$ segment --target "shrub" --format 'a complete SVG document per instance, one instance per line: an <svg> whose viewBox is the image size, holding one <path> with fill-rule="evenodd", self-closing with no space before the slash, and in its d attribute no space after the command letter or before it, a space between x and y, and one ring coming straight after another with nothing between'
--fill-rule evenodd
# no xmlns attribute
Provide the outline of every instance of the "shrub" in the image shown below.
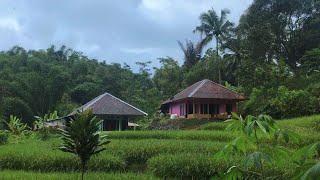
<svg viewBox="0 0 320 180"><path fill-rule="evenodd" d="M9 136L9 134L8 133L4 131L0 131L0 145L5 144L7 143Z"/></svg>
<svg viewBox="0 0 320 180"><path fill-rule="evenodd" d="M250 100L246 102L243 108L245 114L252 114L256 115L261 114L267 114L271 116L276 119L296 117L313 114L318 112L319 114L320 110L316 108L318 107L318 102L317 98L307 91L301 90L289 90L286 88L281 86L277 89L254 89L250 96Z"/></svg>

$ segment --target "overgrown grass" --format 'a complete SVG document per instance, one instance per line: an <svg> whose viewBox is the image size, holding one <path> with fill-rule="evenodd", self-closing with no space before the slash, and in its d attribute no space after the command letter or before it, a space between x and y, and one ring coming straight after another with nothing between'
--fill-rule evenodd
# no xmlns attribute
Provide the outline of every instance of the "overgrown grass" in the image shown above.
<svg viewBox="0 0 320 180"><path fill-rule="evenodd" d="M202 180L203 179L209 179L214 176L219 176L219 172L227 172L230 167L236 165L238 166L242 163L237 159L233 159L230 161L218 160L220 161L214 160L211 156L200 154L189 154L183 154L171 155L165 154L153 157L148 162L148 168L157 176L164 178L192 179L199 179L200 176ZM288 177L293 177L295 169L294 164L289 162L282 166L275 164L271 164L265 165L264 169L262 173L266 176L275 178L276 179L291 179ZM258 179L254 175L249 173L244 173L245 178L254 179ZM255 167L250 167L249 170L256 170Z"/></svg>
<svg viewBox="0 0 320 180"><path fill-rule="evenodd" d="M199 130L207 130L220 131L224 131L228 125L227 123L223 122L213 122L205 124L204 124L199 127Z"/></svg>
<svg viewBox="0 0 320 180"><path fill-rule="evenodd" d="M42 180L62 180L60 179L70 180L81 179L81 174L76 172L62 173L55 172L53 173L42 173L38 172L22 171L16 171L7 170L3 171L0 171L0 179L5 180L10 180L14 179L25 180L33 179ZM90 172L85 175L86 180L87 179L102 179L123 180L147 180L158 179L151 174L143 173L106 173Z"/></svg>
<svg viewBox="0 0 320 180"><path fill-rule="evenodd" d="M133 139L131 140L138 139L171 139L184 140L182 139L189 140L202 140L219 141L223 142L231 140L235 138L235 137L231 132L223 131L201 131L195 130L179 131L169 130L167 131L127 131L121 132L117 131L111 132L108 133L110 139Z"/></svg>

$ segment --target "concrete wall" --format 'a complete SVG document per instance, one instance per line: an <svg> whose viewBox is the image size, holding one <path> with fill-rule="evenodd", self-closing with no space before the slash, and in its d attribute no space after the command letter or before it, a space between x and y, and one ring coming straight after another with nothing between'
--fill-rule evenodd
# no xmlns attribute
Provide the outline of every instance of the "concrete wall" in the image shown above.
<svg viewBox="0 0 320 180"><path fill-rule="evenodd" d="M184 109L185 107L185 103L181 102L180 103L178 102L179 103L174 103L170 104L170 111L169 109L170 115L175 114L178 116L176 117L183 118L186 116L182 115L180 117L180 105L184 105ZM185 111L186 113L186 110Z"/></svg>

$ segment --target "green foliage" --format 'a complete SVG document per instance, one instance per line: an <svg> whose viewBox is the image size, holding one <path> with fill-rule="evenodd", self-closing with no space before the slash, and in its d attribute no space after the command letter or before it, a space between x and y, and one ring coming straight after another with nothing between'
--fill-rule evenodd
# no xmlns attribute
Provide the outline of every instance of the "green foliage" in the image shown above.
<svg viewBox="0 0 320 180"><path fill-rule="evenodd" d="M295 169L303 170L306 172L313 166L315 166L316 148L311 148L314 143L320 141L319 132L311 127L318 123L319 118L317 115L308 117L276 121L276 124L281 125L281 129L287 132L294 131L301 133L303 138L298 142L294 142L292 138L286 143L280 130L277 142L274 140L274 136L267 137L261 130L257 130L258 133L260 150L258 152L255 147L254 130L248 140L254 144L245 146L246 150L246 155L242 153L238 156L234 156L235 151L231 149L232 158L224 160L216 160L211 157L220 152L230 141L234 140L230 147L239 147L241 153L243 151L243 136L239 136L235 133L221 130L234 122L224 123L209 123L212 124L223 124L224 128L220 130L205 131L201 130L157 131L138 131L110 132L109 139L112 139L112 143L108 144L107 150L94 157L89 161L88 170L97 172L89 172L86 176L88 179L92 173L102 173L106 171L110 171L117 174L119 171L151 173L160 177L169 179L178 178L190 178L199 179L213 176L217 179L242 176L243 178L252 179L260 178L262 174L265 178L272 177L279 179L287 179L296 176ZM36 137L32 134L23 136L19 139L9 139L9 143L0 146L0 161L5 163L3 168L10 170L19 170L39 172L51 172L55 174L58 172L73 173L81 168L81 164L73 154L61 152L55 148L63 141L61 139L53 137L44 142ZM258 154L267 153L272 159L271 163L262 157L262 169L254 166L254 160L259 159ZM301 158L310 148L314 150L309 151L308 158L302 167L292 161L301 162ZM305 144L313 141L312 145L302 149L300 155L295 155L296 150L302 148ZM248 156L248 166L246 166L244 160Z"/></svg>
<svg viewBox="0 0 320 180"><path fill-rule="evenodd" d="M153 75L153 80L156 86L163 96L163 100L174 95L181 89L181 83L183 79L182 69L179 65L178 62L173 59L169 57L165 58L160 58L159 60L161 64L161 68L155 68L154 77Z"/></svg>
<svg viewBox="0 0 320 180"><path fill-rule="evenodd" d="M46 127L46 123L59 118L58 116L58 112L56 111L52 112L54 113L50 113L50 112L46 114L42 117L38 116L34 116L36 120L35 119L34 123L36 127L36 129L44 129Z"/></svg>
<svg viewBox="0 0 320 180"><path fill-rule="evenodd" d="M106 136L100 136L97 132L102 121L96 118L93 114L92 110L87 110L74 115L74 119L70 120L70 126L65 129L66 130L61 130L63 143L59 148L61 151L66 152L73 153L79 157L81 163L82 179L87 167L87 164L91 157L91 156L98 155L107 148L102 147L111 141L104 141Z"/></svg>
<svg viewBox="0 0 320 180"><path fill-rule="evenodd" d="M196 44L195 44L190 40L186 40L185 45L180 41L178 41L178 43L180 47L184 54L184 62L183 67L187 68L188 69L195 65L196 63L200 61L201 57L201 55L204 45L204 41L201 41Z"/></svg>
<svg viewBox="0 0 320 180"><path fill-rule="evenodd" d="M270 115L275 118L280 119L285 118L296 117L318 113L320 112L318 108L318 99L309 92L301 90L289 90L282 86L276 89L254 89L250 96L250 100L245 104L244 108L245 114L250 112L254 114L258 114L265 113Z"/></svg>
<svg viewBox="0 0 320 180"><path fill-rule="evenodd" d="M18 116L19 117L23 117L24 121L23 119L22 122L31 125L32 121L33 114L29 106L26 102L21 99L17 97L6 97L2 99L0 107L0 113L5 116L1 118L9 119L10 114L14 114Z"/></svg>
<svg viewBox="0 0 320 180"><path fill-rule="evenodd" d="M11 115L10 116L9 122L8 122L4 120L2 120L6 125L11 134L15 135L19 135L23 133L26 129L27 128L27 124L25 124L21 123L21 119L18 118L18 117Z"/></svg>
<svg viewBox="0 0 320 180"><path fill-rule="evenodd" d="M282 164L286 163L289 159L289 151L285 148L274 143L272 149L267 152L260 151L262 147L261 140L263 136L269 137L273 135L275 142L281 134L287 144L290 140L298 143L301 137L297 134L279 127L276 123L270 116L264 115L255 116L249 115L244 119L240 116L234 113L231 113L234 119L226 121L231 123L225 130L230 130L239 136L233 141L229 143L219 152L213 157L216 159L225 159L225 160L237 157L241 157L245 156L243 163L246 169L242 169L242 167L236 166L232 166L238 168L229 170L224 176L231 177L236 176L239 178L244 172L252 172L247 167L255 167L258 172L253 172L262 178L265 176L264 171L264 166L269 163ZM320 143L316 143L305 147L298 151L296 156L300 157L302 159L293 161L298 165L299 172L297 176L304 179L308 176L314 178L320 173L314 160L312 161L307 161L308 158L317 156L317 158L320 158ZM252 133L254 138L249 138Z"/></svg>
<svg viewBox="0 0 320 180"><path fill-rule="evenodd" d="M6 144L8 140L9 136L9 134L5 131L0 130L0 145Z"/></svg>
<svg viewBox="0 0 320 180"><path fill-rule="evenodd" d="M52 112L54 113L50 113L50 112L46 114L42 117L38 116L34 116L36 120L34 122L34 130L36 130L40 133L41 137L41 139L45 140L46 139L49 137L50 129L51 131L50 127L47 127L47 123L51 122L50 121L56 120L60 117L58 117L58 112L56 111Z"/></svg>

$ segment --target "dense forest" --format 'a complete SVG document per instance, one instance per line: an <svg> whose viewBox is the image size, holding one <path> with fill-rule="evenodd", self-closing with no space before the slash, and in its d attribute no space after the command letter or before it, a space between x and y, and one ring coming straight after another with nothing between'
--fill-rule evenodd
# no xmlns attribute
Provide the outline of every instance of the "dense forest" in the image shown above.
<svg viewBox="0 0 320 180"><path fill-rule="evenodd" d="M251 98L240 105L242 114L248 113L253 114L266 113L275 118L285 118L320 113L320 0L255 0L241 17L239 22L229 22L228 16L230 12L226 9L219 12L210 7L199 16L199 24L195 24L194 29L189 29L203 38L200 42L194 42L189 39L178 41L177 46L184 55L184 62L181 66L178 61L170 57L159 58L161 67L150 67L150 62L137 62L139 72L134 72L127 64L109 63L85 56L82 52L78 52L64 46L60 47L53 46L42 50L27 50L22 47L16 46L0 53L0 119L6 119L11 113L30 123L35 115L42 115L50 111L57 110L60 116L66 115L76 108L104 92L108 92L148 112L150 117L156 113L162 101L194 83L206 78L222 84ZM207 51L203 51L209 47Z"/></svg>

